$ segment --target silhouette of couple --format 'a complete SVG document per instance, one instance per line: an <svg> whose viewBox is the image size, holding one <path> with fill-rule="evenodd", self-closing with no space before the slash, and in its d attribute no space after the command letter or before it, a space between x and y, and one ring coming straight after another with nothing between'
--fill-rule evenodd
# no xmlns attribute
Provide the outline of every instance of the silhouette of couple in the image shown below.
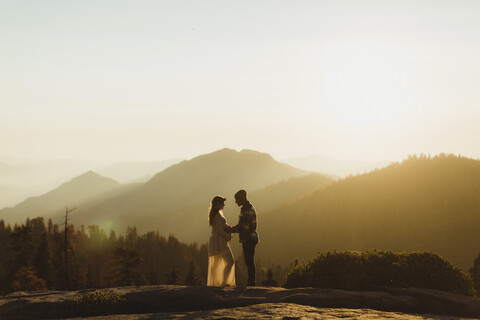
<svg viewBox="0 0 480 320"><path fill-rule="evenodd" d="M235 194L235 201L238 206L241 207L238 224L232 227L228 225L222 211L225 205L226 198L219 196L215 196L212 200L208 218L212 231L209 243L207 286L235 286L235 261L230 247L228 243L232 237L232 233L238 233L240 242L242 243L244 259L248 272L248 286L255 286L255 270L254 259L255 247L258 241L256 214L255 208L247 199L247 191L241 190Z"/></svg>

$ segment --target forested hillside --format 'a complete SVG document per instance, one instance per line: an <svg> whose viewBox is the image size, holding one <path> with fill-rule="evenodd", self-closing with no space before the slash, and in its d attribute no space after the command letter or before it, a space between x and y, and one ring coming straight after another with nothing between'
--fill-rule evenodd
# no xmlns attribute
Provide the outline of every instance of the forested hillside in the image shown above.
<svg viewBox="0 0 480 320"><path fill-rule="evenodd" d="M381 249L400 251L429 250L438 253L466 270L472 266L474 259L480 251L480 174L480 161L452 155L442 154L434 157L424 156L413 156L402 162L362 175L350 177L332 184L299 201L275 209L259 217L260 231L262 242L258 249L258 254L286 264L296 257L306 259L316 255L317 251L334 250L348 250Z"/></svg>

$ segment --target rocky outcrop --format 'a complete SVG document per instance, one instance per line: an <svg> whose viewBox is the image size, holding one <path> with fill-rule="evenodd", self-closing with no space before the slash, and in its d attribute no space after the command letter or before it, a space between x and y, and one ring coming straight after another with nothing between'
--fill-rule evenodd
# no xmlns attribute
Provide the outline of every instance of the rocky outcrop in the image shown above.
<svg viewBox="0 0 480 320"><path fill-rule="evenodd" d="M379 319L391 320L460 320L460 318L448 316L426 315L414 315L402 313L380 311L369 309L324 308L319 308L295 304L285 303L264 303L244 307L226 308L206 311L157 313L147 314L116 315L91 318L77 318L74 320L181 320L197 319L208 320L232 320L236 319L253 320L261 319L292 320L308 320L312 319L331 320L381 320Z"/></svg>
<svg viewBox="0 0 480 320"><path fill-rule="evenodd" d="M144 319L148 313L148 319L178 319L182 314L187 318L201 317L209 319L234 317L247 318L283 318L298 319L302 317L313 318L331 314L331 319L335 319L334 312L355 314L359 312L381 319L379 311L396 314L401 313L406 316L401 319L408 319L405 314L429 314L475 318L480 317L480 300L465 296L424 289L407 289L377 288L377 291L369 291L359 292L327 289L307 288L288 289L273 287L237 287L217 288L201 286L175 286L162 285L158 286L126 287L113 289L115 293L123 297L121 303L91 305L87 303L72 306L71 300L80 298L91 291L30 293L20 292L0 297L0 319L37 319L66 318L84 316L103 316L98 319ZM367 309L370 311L355 311L360 309ZM111 314L116 314L115 318L109 318ZM333 311L338 308L344 311ZM118 314L125 314L121 318ZM358 315L351 318L359 318Z"/></svg>

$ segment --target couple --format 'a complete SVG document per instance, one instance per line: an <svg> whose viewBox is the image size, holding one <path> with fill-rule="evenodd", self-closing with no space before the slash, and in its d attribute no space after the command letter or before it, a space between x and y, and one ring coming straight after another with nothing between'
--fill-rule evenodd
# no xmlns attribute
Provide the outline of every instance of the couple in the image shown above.
<svg viewBox="0 0 480 320"><path fill-rule="evenodd" d="M215 196L212 201L209 212L209 223L212 228L212 231L209 243L209 253L207 283L208 286L235 286L235 261L230 247L228 243L232 237L232 233L239 233L240 242L242 243L244 259L248 270L248 286L255 286L255 272L254 257L255 247L258 242L258 234L256 230L257 225L255 208L247 199L247 191L241 190L235 194L235 202L241 208L238 225L232 227L228 225L222 211L225 205L226 198L219 196Z"/></svg>

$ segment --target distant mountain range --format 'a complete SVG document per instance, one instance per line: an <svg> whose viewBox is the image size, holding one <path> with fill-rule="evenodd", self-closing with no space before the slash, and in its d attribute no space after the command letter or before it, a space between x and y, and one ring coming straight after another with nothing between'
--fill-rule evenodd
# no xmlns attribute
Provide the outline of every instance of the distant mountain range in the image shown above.
<svg viewBox="0 0 480 320"><path fill-rule="evenodd" d="M79 175L87 171L92 170L103 176L111 178L122 183L131 183L146 182L156 174L171 165L179 162L181 160L149 161L151 162L140 161L120 162L112 164L108 164L100 162L69 160L40 160L36 161L32 160L12 159L0 160L0 209L7 207L11 207L30 197L42 195L56 187L67 180ZM11 164L5 161L9 161L15 164Z"/></svg>
<svg viewBox="0 0 480 320"><path fill-rule="evenodd" d="M104 196L110 192L121 189L122 185L112 179L103 177L91 171L75 178L70 181L63 184L57 188L43 195L29 198L12 208L7 208L0 210L0 218L10 222L21 223L28 217L33 218L39 216L50 218L53 217L60 217L65 210L65 207L73 208L99 197Z"/></svg>
<svg viewBox="0 0 480 320"><path fill-rule="evenodd" d="M68 160L33 161L18 159L6 159L16 164L0 163L0 183L3 191L0 195L0 209L6 207L11 207L30 197L42 195L66 181L91 169L95 164L91 162Z"/></svg>
<svg viewBox="0 0 480 320"><path fill-rule="evenodd" d="M182 240L204 242L208 240L209 229L206 219L209 203L215 194L222 194L229 198L226 213L231 211L232 219L236 219L238 209L233 200L233 193L242 188L251 192L252 198L258 199L261 208L267 210L280 204L295 200L333 181L328 177L318 174L310 175L306 172L276 161L268 154L247 150L239 152L227 148L173 165L157 174L147 182L122 186L117 182L94 173L90 172L75 179L42 196L28 199L13 208L0 210L0 218L4 218L7 222L23 222L26 217L42 216L46 218L57 217L63 212L65 206L77 207L72 223L89 225L96 224L106 228L113 228L122 232L130 225L135 225L139 231L158 230L164 234L174 234Z"/></svg>
<svg viewBox="0 0 480 320"><path fill-rule="evenodd" d="M207 212L210 200L218 193L227 197L225 212L229 224L237 224L239 209L232 198L238 189L246 189L258 212L260 240L257 257L287 266L296 258L302 260L314 257L318 251L381 249L399 251L426 250L436 252L465 269L469 268L480 251L480 196L480 161L451 155L411 157L405 161L366 173L337 180L322 174L313 174L277 161L267 154L249 150L238 151L223 149L175 164L158 173L146 182L124 185L90 171L41 196L28 199L14 207L0 210L0 218L8 222L23 222L26 217L62 218L65 206L77 208L70 222L78 226L96 224L107 230L113 228L122 233L127 226L136 226L139 232L157 230L164 235L173 234L182 241L207 242L210 231L207 222ZM231 245L238 248L236 235Z"/></svg>
<svg viewBox="0 0 480 320"><path fill-rule="evenodd" d="M0 157L0 209L13 206L30 197L42 195L66 181L87 171L91 170L105 177L111 178L123 184L134 183L143 183L148 181L156 174L162 171L171 165L179 163L181 159L154 161L126 161L109 164L104 162L82 161L65 159L51 160L29 160ZM311 156L288 159L281 162L302 170L327 174L337 178L346 176L350 174L364 173L372 169L386 166L386 161L372 163L340 160L324 156L313 155Z"/></svg>
<svg viewBox="0 0 480 320"><path fill-rule="evenodd" d="M299 157L282 160L283 162L298 168L309 171L318 172L335 176L342 177L366 173L376 169L384 168L390 164L390 161L377 161L373 162L345 160L336 159L328 156L316 155L311 155L303 157Z"/></svg>
<svg viewBox="0 0 480 320"><path fill-rule="evenodd" d="M112 226L118 230L123 230L129 225L136 225L139 231L158 230L164 234L172 233L183 241L193 241L204 242L208 241L209 228L206 222L207 210L210 202L214 195L219 194L226 196L229 200L227 204L230 210L234 208L233 194L238 190L243 188L249 191L257 190L293 177L304 176L306 172L275 161L272 157L266 154L248 150L239 151L224 149L208 154L199 156L172 166L160 172L147 182L121 196L93 203L86 204L77 215L77 223L94 223L103 226Z"/></svg>

